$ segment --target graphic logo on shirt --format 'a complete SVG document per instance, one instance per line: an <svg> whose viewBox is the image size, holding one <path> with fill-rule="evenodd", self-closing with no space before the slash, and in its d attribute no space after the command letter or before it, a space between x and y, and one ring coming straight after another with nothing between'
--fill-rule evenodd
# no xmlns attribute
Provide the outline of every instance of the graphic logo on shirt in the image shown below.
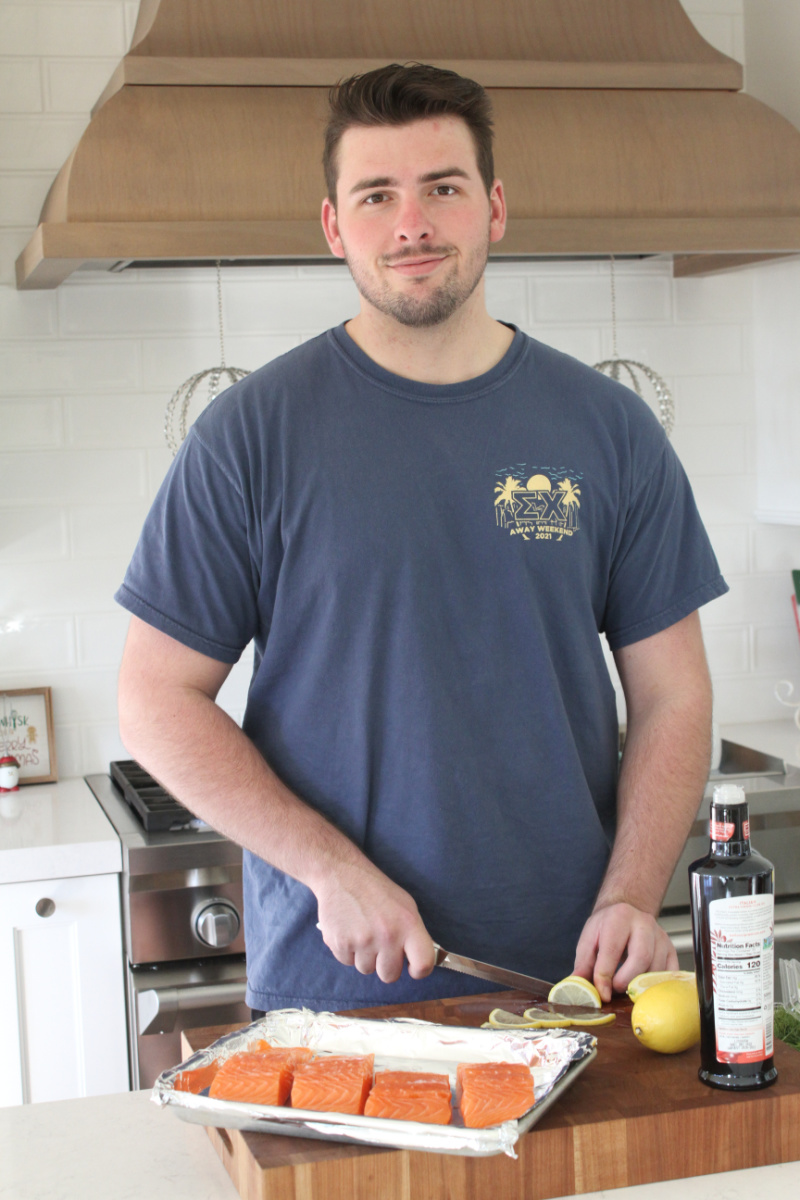
<svg viewBox="0 0 800 1200"><path fill-rule="evenodd" d="M580 529L579 516L582 473L564 468L542 467L521 463L496 471L495 498L494 502L497 525L512 536L519 535L525 540L561 540L565 537L572 537Z"/></svg>

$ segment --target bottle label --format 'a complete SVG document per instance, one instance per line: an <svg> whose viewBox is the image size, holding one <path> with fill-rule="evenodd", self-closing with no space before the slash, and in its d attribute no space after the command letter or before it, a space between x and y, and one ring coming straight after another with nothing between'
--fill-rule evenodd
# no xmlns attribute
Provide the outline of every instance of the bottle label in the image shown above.
<svg viewBox="0 0 800 1200"><path fill-rule="evenodd" d="M750 824L749 819L743 822L743 838L748 841L750 837Z"/></svg>
<svg viewBox="0 0 800 1200"><path fill-rule="evenodd" d="M716 1058L723 1063L746 1063L762 1061L773 1054L773 975L774 897L770 895L750 895L710 901L709 907L713 993L716 1033Z"/></svg>
<svg viewBox="0 0 800 1200"><path fill-rule="evenodd" d="M712 841L721 842L727 842L732 838L735 831L735 824L731 822L724 822L711 819L710 825L710 836Z"/></svg>

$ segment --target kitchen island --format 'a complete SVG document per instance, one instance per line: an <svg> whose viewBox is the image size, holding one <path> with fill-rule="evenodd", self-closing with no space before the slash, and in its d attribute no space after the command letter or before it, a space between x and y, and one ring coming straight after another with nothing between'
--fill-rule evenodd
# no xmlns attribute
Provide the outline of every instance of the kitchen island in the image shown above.
<svg viewBox="0 0 800 1200"><path fill-rule="evenodd" d="M0 1110L0 1200L142 1200L238 1200L237 1192L202 1127L184 1122L149 1101L149 1090L110 1096L27 1105ZM582 1194L586 1200L750 1200L754 1197L768 1197L772 1200L796 1200L800 1192L800 1161L697 1177Z"/></svg>

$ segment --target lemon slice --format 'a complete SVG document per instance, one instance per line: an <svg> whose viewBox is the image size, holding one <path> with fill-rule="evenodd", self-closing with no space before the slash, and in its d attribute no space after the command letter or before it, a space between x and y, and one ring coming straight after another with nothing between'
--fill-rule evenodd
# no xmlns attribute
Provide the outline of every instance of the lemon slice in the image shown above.
<svg viewBox="0 0 800 1200"><path fill-rule="evenodd" d="M486 1027L506 1029L551 1028L566 1027L572 1023L570 1018L546 1013L539 1010L528 1010L536 1015L529 1016L527 1012L524 1016L511 1013L501 1009L494 1009L489 1015Z"/></svg>
<svg viewBox="0 0 800 1200"><path fill-rule="evenodd" d="M600 995L594 985L582 977L574 975L570 975L553 986L548 996L548 1001L552 1003L569 1006L580 1006L600 1009L602 1003Z"/></svg>
<svg viewBox="0 0 800 1200"><path fill-rule="evenodd" d="M687 981L695 981L695 976L694 972L679 970L675 971L667 971L643 973L635 977L629 984L627 988L627 994L634 1003L642 993L650 987L670 980Z"/></svg>
<svg viewBox="0 0 800 1200"><path fill-rule="evenodd" d="M563 1018L565 1023L575 1027L592 1026L600 1026L610 1024L616 1020L616 1014L612 1012L599 1012L595 1015L586 1015L579 1017L573 1017ZM533 1020L547 1020L547 1015L535 1009L525 1010L524 1016ZM558 1018L560 1024L562 1018Z"/></svg>

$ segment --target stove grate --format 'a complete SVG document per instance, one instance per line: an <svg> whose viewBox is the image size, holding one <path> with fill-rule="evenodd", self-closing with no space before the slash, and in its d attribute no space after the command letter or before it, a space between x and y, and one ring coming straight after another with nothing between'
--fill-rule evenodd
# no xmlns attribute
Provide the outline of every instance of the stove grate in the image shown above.
<svg viewBox="0 0 800 1200"><path fill-rule="evenodd" d="M148 832L166 831L187 826L195 819L192 813L181 804L142 767L132 759L110 762L111 777L122 793L124 798L136 814Z"/></svg>

